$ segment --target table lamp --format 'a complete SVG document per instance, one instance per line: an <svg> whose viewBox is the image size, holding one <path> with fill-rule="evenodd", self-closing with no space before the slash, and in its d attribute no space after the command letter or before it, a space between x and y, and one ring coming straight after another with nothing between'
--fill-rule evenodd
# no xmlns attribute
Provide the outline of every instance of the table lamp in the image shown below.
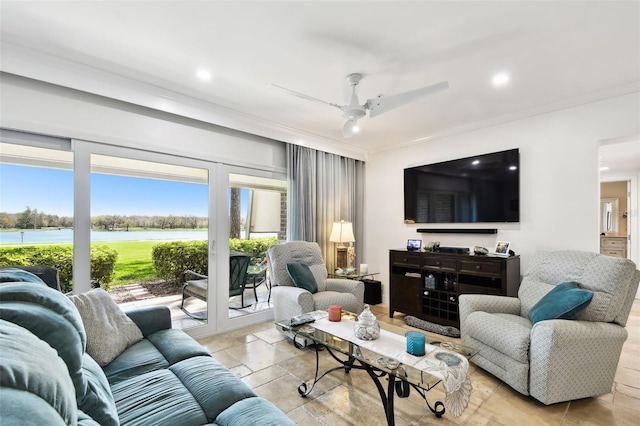
<svg viewBox="0 0 640 426"><path fill-rule="evenodd" d="M345 268L349 266L347 252L348 250L344 243L348 243L355 242L352 223L342 220L339 222L334 222L330 236L329 241L332 242L338 243L336 265L337 268Z"/></svg>

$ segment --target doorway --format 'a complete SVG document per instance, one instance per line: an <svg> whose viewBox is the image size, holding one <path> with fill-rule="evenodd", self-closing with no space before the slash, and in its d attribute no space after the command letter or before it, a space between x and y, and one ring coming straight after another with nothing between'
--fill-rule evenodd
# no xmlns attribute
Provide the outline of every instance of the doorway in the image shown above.
<svg viewBox="0 0 640 426"><path fill-rule="evenodd" d="M624 240L626 244L624 256L634 261L636 265L640 265L640 247L638 243L640 239L640 227L638 215L640 198L640 189L638 183L640 176L640 134L626 137L599 141L599 158L600 180L599 189L600 197L599 233L601 237L610 237ZM640 289L635 297L640 299ZM607 238L610 245L613 241Z"/></svg>

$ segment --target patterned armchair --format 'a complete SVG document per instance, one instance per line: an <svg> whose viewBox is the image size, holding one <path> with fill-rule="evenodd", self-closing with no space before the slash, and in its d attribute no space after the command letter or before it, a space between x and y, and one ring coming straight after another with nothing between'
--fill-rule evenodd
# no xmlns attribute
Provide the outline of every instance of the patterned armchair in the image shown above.
<svg viewBox="0 0 640 426"><path fill-rule="evenodd" d="M481 350L471 361L494 375L522 394L532 396L546 405L610 393L623 344L627 337L625 326L640 280L640 273L632 261L579 251L542 252L534 256L520 286L517 298L485 295L461 295L459 299L462 343ZM533 325L528 317L529 310L547 293L557 285L567 281L576 281L584 288L594 293L591 303L573 320L556 319L537 322Z"/></svg>
<svg viewBox="0 0 640 426"><path fill-rule="evenodd" d="M327 278L327 270L318 244L314 242L294 241L270 247L267 253L274 308L274 320L278 321L316 310L326 310L330 304L339 304L345 310L359 314L363 310L364 290L364 285L361 281ZM287 271L287 265L291 262L301 262L307 264L313 274L318 286L318 292L312 294L306 290L295 286Z"/></svg>

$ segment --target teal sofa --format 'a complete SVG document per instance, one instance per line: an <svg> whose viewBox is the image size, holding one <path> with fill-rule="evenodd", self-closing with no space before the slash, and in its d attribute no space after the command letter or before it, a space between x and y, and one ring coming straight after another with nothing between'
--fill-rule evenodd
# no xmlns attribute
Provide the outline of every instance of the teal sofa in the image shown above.
<svg viewBox="0 0 640 426"><path fill-rule="evenodd" d="M102 368L85 352L86 336L81 318L74 304L66 296L42 283L18 282L2 282L0 288L0 422L3 426L16 425L218 425L222 426L259 425L295 425L290 419L270 402L257 396L249 387L209 354L206 349L182 331L171 328L170 312L167 307L152 307L126 312L141 330L144 338L131 346Z"/></svg>

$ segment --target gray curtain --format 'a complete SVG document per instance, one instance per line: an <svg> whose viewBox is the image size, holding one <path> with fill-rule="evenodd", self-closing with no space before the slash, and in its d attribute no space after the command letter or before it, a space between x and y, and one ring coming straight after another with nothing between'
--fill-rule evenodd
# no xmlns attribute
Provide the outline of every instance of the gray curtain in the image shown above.
<svg viewBox="0 0 640 426"><path fill-rule="evenodd" d="M329 271L333 270L336 263L336 243L329 242L329 237L333 223L342 220L353 222L356 256L355 264L356 268L362 256L363 239L364 173L364 162L288 143L287 150L288 201L287 206L288 226L287 233L289 241L298 240L317 242L322 250Z"/></svg>

